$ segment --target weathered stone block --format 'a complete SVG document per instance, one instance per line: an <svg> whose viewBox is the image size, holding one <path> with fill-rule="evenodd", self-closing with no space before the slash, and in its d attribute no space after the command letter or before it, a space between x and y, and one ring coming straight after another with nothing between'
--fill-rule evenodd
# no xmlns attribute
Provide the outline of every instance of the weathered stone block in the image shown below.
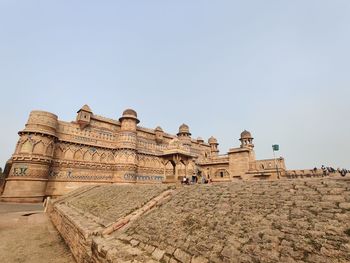
<svg viewBox="0 0 350 263"><path fill-rule="evenodd" d="M159 261L161 260L165 253L166 252L157 248L153 251L152 256L153 258Z"/></svg>
<svg viewBox="0 0 350 263"><path fill-rule="evenodd" d="M187 252L183 251L180 249L176 249L174 253L174 257L178 260L183 263L190 263L191 261L191 257Z"/></svg>

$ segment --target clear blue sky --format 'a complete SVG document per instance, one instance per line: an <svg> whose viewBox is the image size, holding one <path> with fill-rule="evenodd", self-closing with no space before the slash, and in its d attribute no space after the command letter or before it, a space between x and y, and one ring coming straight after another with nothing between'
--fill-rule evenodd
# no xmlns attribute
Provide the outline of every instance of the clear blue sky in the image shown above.
<svg viewBox="0 0 350 263"><path fill-rule="evenodd" d="M1 93L0 116L1 126L0 149L0 167L4 165L13 152L18 138L17 132L23 128L31 109L41 109L55 113L64 121L74 120L78 109L87 102L95 114L117 119L125 108L132 107L138 112L141 126L152 127L159 125L167 132L175 133L182 122L189 124L193 137L201 136L206 139L213 134L219 140L221 153L226 153L229 148L239 146L239 133L245 129L250 130L255 138L257 158L272 158L272 143L280 144L280 155L285 157L288 168L309 168L323 164L350 168L350 103L350 0L236 1L190 1L85 1L28 1L0 0L0 83Z"/></svg>

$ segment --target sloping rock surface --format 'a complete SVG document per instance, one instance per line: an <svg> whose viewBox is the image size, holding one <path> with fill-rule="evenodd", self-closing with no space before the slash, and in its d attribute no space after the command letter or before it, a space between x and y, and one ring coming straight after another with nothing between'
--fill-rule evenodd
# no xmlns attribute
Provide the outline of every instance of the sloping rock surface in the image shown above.
<svg viewBox="0 0 350 263"><path fill-rule="evenodd" d="M107 225L112 223L113 219L123 217L138 209L163 192L169 190L167 186L160 185L144 186L126 185L100 186L52 204L50 213L55 224L57 216L65 218L74 225L77 221L79 226L76 231L83 233L85 252L79 252L81 256L76 257L79 262L350 262L350 179L319 178L271 181L240 182L220 184L184 186L172 190L172 194L121 228L108 235L102 234ZM67 233L62 235L73 250L77 247Z"/></svg>

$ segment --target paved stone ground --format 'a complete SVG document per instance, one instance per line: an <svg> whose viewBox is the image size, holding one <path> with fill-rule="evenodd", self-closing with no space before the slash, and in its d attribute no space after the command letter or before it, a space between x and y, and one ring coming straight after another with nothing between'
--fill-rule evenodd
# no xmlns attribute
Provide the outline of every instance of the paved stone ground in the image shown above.
<svg viewBox="0 0 350 263"><path fill-rule="evenodd" d="M44 263L48 262L57 263L71 263L75 261L68 248L51 223L46 214L43 213L43 208L42 204L26 204L4 203L0 203L0 262L7 263L18 263L22 262L29 263Z"/></svg>
<svg viewBox="0 0 350 263"><path fill-rule="evenodd" d="M116 232L109 237L98 241L108 252L107 257L115 262L260 262L350 262L350 180L342 179L296 179L270 182L247 182L224 184L187 186L179 189L177 193L170 201L159 208L153 210L133 223L124 233Z"/></svg>

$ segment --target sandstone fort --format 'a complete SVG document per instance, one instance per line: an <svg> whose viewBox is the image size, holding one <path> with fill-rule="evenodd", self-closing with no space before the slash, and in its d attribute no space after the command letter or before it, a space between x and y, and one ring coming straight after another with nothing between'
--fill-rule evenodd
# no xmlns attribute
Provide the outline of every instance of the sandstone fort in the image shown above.
<svg viewBox="0 0 350 263"><path fill-rule="evenodd" d="M182 123L176 135L168 134L160 127L152 129L139 126L139 120L136 112L131 109L125 110L119 120L115 120L95 115L88 105L84 105L77 113L76 120L71 122L62 121L54 114L42 111L32 111L25 127L19 134L19 139L14 153L5 168L6 182L2 197L6 201L28 201L32 202L41 201L47 196L53 197L60 196L80 186L91 184L130 183L174 183L185 177L190 177L194 175L201 175L214 182L238 180L247 180L260 178L269 179L275 179L286 175L286 168L283 158L260 160L256 160L254 150L253 138L250 132L244 130L240 136L240 146L229 150L228 154L220 155L218 148L219 143L216 138L210 137L207 142L200 138L193 139L188 125Z"/></svg>
<svg viewBox="0 0 350 263"><path fill-rule="evenodd" d="M86 263L115 262L153 263L160 262L171 263L290 262L350 262L350 179L335 174L329 177L321 170L287 170L283 158L256 160L252 134L245 130L240 134L238 147L232 148L225 154L219 154L217 138L210 137L206 143L202 138L192 138L189 126L182 123L176 135L168 134L160 127L152 129L139 126L138 114L132 109L125 110L118 121L95 115L86 104L77 113L76 120L71 122L60 121L55 114L42 111L32 111L24 129L19 132L19 139L14 153L6 165L1 201L30 202L44 202L47 213L77 262ZM197 177L206 179L210 184L179 185L180 180L191 178L194 182ZM37 213L25 213L26 217Z"/></svg>

